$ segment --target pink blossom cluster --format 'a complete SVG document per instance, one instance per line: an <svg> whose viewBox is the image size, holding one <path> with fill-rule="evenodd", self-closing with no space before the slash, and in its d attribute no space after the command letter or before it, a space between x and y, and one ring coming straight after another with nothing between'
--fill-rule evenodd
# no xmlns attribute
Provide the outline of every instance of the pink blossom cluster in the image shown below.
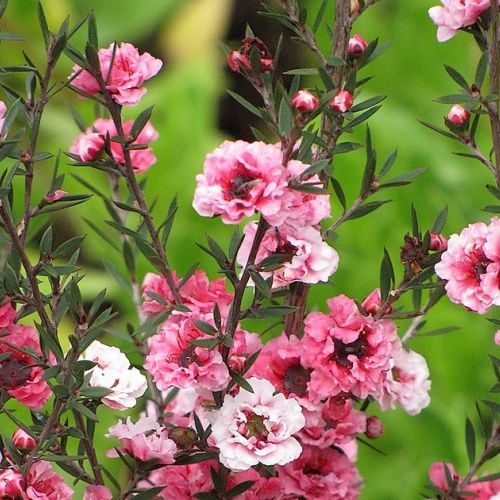
<svg viewBox="0 0 500 500"><path fill-rule="evenodd" d="M455 36L460 29L471 26L476 23L478 18L485 10L489 8L491 4L490 0L441 0L442 6L435 6L429 9L429 15L434 23L438 26L437 35L438 41L443 42L448 40Z"/></svg>
<svg viewBox="0 0 500 500"><path fill-rule="evenodd" d="M124 410L136 406L136 399L143 395L147 388L147 381L145 376L135 367L130 367L130 363L128 359L117 347L111 346L107 346L98 341L94 341L87 349L84 358L97 364L91 369L85 373L89 376L88 383L88 387L100 387L109 389L109 393L102 398L101 402L113 409Z"/></svg>
<svg viewBox="0 0 500 500"><path fill-rule="evenodd" d="M0 388L7 390L10 396L16 399L22 404L33 409L41 408L53 394L43 376L45 372L28 351L41 355L41 349L37 332L32 326L14 324L16 313L10 302L5 302L0 308L0 328L4 334L0 335L0 352L2 356L0 360Z"/></svg>
<svg viewBox="0 0 500 500"><path fill-rule="evenodd" d="M70 148L69 152L76 155L84 162L91 162L96 160L103 155L106 149L107 140L109 144L109 150L114 161L120 165L125 165L125 157L122 144L113 140L118 134L116 127L112 119L104 118L98 118L92 125L76 138L73 144ZM137 148L129 150L130 159L135 173L140 174L147 170L156 162L156 158L148 144L158 139L158 133L154 128L152 124L148 121L135 139L130 144ZM123 132L126 137L130 135L134 121L130 120L123 123Z"/></svg>
<svg viewBox="0 0 500 500"><path fill-rule="evenodd" d="M117 103L126 106L135 106L147 91L143 83L157 74L162 66L162 61L153 57L148 52L140 54L137 48L129 43L121 43L120 45L112 44L107 48L98 50L98 55L100 66L100 73L106 89ZM75 64L70 80L73 87L90 95L95 95L101 92L101 87L97 79L88 71Z"/></svg>
<svg viewBox="0 0 500 500"><path fill-rule="evenodd" d="M448 484L447 475L458 486L462 479L452 464L443 462L435 462L430 466L429 473L429 477L432 483L443 492L450 492L450 485ZM500 479L495 480L481 480L467 485L462 490L464 495L459 498L473 497L482 500L497 500L500 496ZM446 473L447 468L448 474Z"/></svg>
<svg viewBox="0 0 500 500"><path fill-rule="evenodd" d="M491 307L500 305L500 219L493 217L488 225L481 222L471 224L462 230L460 234L452 234L448 241L447 250L441 255L441 260L435 267L437 275L447 281L445 288L450 300L457 304L462 304L468 309L484 315Z"/></svg>

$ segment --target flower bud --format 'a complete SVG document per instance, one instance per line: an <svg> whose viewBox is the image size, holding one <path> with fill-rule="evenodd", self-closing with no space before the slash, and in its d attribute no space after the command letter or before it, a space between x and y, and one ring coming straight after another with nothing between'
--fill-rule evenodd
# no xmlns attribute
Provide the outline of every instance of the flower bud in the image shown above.
<svg viewBox="0 0 500 500"><path fill-rule="evenodd" d="M318 107L319 103L319 99L314 95L310 92L306 90L299 90L293 97L291 102L293 107L299 111L305 113L309 113L313 111Z"/></svg>
<svg viewBox="0 0 500 500"><path fill-rule="evenodd" d="M175 427L169 431L169 437L180 449L184 449L189 448L197 441L198 437L196 433L192 428L188 427Z"/></svg>
<svg viewBox="0 0 500 500"><path fill-rule="evenodd" d="M377 288L370 293L365 299L362 304L362 305L366 312L373 315L377 314L379 312L381 305L381 295L380 290L381 289ZM389 315L392 311L392 307L390 306L385 308L385 313Z"/></svg>
<svg viewBox="0 0 500 500"><path fill-rule="evenodd" d="M457 127L461 126L468 122L471 116L471 113L460 105L456 103L450 110L447 116L447 120Z"/></svg>
<svg viewBox="0 0 500 500"><path fill-rule="evenodd" d="M341 113L345 112L351 108L353 101L353 96L349 91L345 90L339 90L335 97L331 101L329 106L332 111Z"/></svg>
<svg viewBox="0 0 500 500"><path fill-rule="evenodd" d="M351 0L350 5L350 11L351 15L359 11L360 7L359 0Z"/></svg>
<svg viewBox="0 0 500 500"><path fill-rule="evenodd" d="M17 497L25 498L25 493L24 489L25 483L22 475L18 472L12 469L5 469L0 472L0 498L19 498Z"/></svg>
<svg viewBox="0 0 500 500"><path fill-rule="evenodd" d="M18 428L14 433L12 437L12 441L14 445L21 450L30 451L35 448L36 444L35 438L30 435L20 428Z"/></svg>
<svg viewBox="0 0 500 500"><path fill-rule="evenodd" d="M53 203L60 200L61 199L68 195L68 193L62 190L57 190L51 193L50 193L45 196L45 201L48 203Z"/></svg>
<svg viewBox="0 0 500 500"><path fill-rule="evenodd" d="M384 432L384 428L382 422L376 416L372 416L367 418L365 435L370 439L376 439L381 436L382 436Z"/></svg>
<svg viewBox="0 0 500 500"><path fill-rule="evenodd" d="M448 241L447 240L443 235L431 232L430 235L430 249L434 251L439 251L446 250Z"/></svg>
<svg viewBox="0 0 500 500"><path fill-rule="evenodd" d="M231 70L239 74L242 68L248 70L250 69L250 63L248 57L244 55L237 51L232 51L227 57L227 62Z"/></svg>
<svg viewBox="0 0 500 500"><path fill-rule="evenodd" d="M369 44L363 38L360 34L356 34L351 38L349 39L348 46L348 53L352 56L358 56L364 52Z"/></svg>

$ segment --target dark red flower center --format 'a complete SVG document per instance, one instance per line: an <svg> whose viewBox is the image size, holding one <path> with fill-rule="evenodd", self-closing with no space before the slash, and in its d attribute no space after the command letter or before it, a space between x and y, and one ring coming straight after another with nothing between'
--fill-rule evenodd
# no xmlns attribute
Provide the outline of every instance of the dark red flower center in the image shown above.
<svg viewBox="0 0 500 500"><path fill-rule="evenodd" d="M179 356L178 361L178 363L181 367L188 368L191 363L194 362L196 363L198 360L198 358L195 352L195 346L190 346L182 352Z"/></svg>
<svg viewBox="0 0 500 500"><path fill-rule="evenodd" d="M303 367L299 365L293 365L288 368L285 373L283 384L283 388L287 391L301 397L305 396L307 393L307 384L310 380L310 376L311 370Z"/></svg>
<svg viewBox="0 0 500 500"><path fill-rule="evenodd" d="M9 390L14 389L26 383L30 377L30 369L27 364L13 356L11 356L0 362L0 387Z"/></svg>
<svg viewBox="0 0 500 500"><path fill-rule="evenodd" d="M332 357L337 363L343 367L352 367L352 362L348 358L348 356L353 355L360 359L361 359L368 353L368 343L364 335L361 333L355 341L347 344L338 339L334 339L334 352Z"/></svg>
<svg viewBox="0 0 500 500"><path fill-rule="evenodd" d="M245 199L254 184L256 179L250 175L244 174L240 174L233 179L229 188L228 193L231 199Z"/></svg>

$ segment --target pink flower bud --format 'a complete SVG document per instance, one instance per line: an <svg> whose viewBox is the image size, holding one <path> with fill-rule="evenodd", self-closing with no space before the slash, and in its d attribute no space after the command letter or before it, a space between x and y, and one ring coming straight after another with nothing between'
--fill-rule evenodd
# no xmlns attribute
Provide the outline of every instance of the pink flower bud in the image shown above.
<svg viewBox="0 0 500 500"><path fill-rule="evenodd" d="M335 112L343 113L350 109L352 105L353 101L353 96L349 91L345 90L339 90L335 97L334 97L330 103L330 109Z"/></svg>
<svg viewBox="0 0 500 500"><path fill-rule="evenodd" d="M18 472L12 469L8 469L6 468L0 472L0 498L19 498L17 497L25 498L25 490L24 492L25 483L22 475Z"/></svg>
<svg viewBox="0 0 500 500"><path fill-rule="evenodd" d="M381 295L380 290L381 289L377 288L370 293L365 299L362 304L366 312L373 315L377 314L379 312L381 305ZM390 314L392 311L392 307L390 306L386 308L385 313Z"/></svg>
<svg viewBox="0 0 500 500"><path fill-rule="evenodd" d="M448 241L443 235L431 232L430 235L430 249L434 251L440 251L445 250L447 249Z"/></svg>
<svg viewBox="0 0 500 500"><path fill-rule="evenodd" d="M384 428L382 423L376 416L372 416L367 418L366 424L366 428L365 435L370 439L376 439L381 436L382 436L384 432Z"/></svg>
<svg viewBox="0 0 500 500"><path fill-rule="evenodd" d="M319 103L319 99L314 95L310 92L306 90L299 90L293 97L291 102L293 107L299 111L305 113L309 113L313 111L318 107Z"/></svg>
<svg viewBox="0 0 500 500"><path fill-rule="evenodd" d="M364 52L369 44L363 38L360 34L356 34L351 38L349 39L348 46L348 53L353 56L358 56Z"/></svg>
<svg viewBox="0 0 500 500"><path fill-rule="evenodd" d="M447 120L452 123L456 126L459 127L468 122L471 116L471 113L460 105L456 103L449 112L447 116Z"/></svg>
<svg viewBox="0 0 500 500"><path fill-rule="evenodd" d="M351 0L350 5L350 13L353 14L359 11L360 7L359 0Z"/></svg>
<svg viewBox="0 0 500 500"><path fill-rule="evenodd" d="M68 195L68 193L62 190L57 190L51 193L50 193L45 196L45 201L48 203L53 203L58 201Z"/></svg>
<svg viewBox="0 0 500 500"><path fill-rule="evenodd" d="M251 68L250 63L248 57L244 55L237 51L234 51L227 55L227 62L231 70L237 73L240 73L241 68L248 70Z"/></svg>
<svg viewBox="0 0 500 500"><path fill-rule="evenodd" d="M36 444L36 440L22 429L18 428L14 433L12 437L12 441L15 446L19 449L29 451L35 448Z"/></svg>

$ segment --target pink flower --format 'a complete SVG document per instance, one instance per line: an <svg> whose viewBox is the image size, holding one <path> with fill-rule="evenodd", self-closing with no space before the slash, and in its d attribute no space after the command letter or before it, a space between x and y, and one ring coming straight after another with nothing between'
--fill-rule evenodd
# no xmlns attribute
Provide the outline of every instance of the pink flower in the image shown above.
<svg viewBox="0 0 500 500"><path fill-rule="evenodd" d="M207 155L204 166L204 173L196 176L197 186L194 197L193 206L200 215L210 217L220 215L223 222L227 224L234 224L239 222L245 217L251 217L257 210L272 224L278 224L282 222L286 214L282 213L282 198L287 187L286 172L282 164L282 153L278 147L260 142L249 143L242 141L231 142L226 140L222 145L213 152Z"/></svg>
<svg viewBox="0 0 500 500"><path fill-rule="evenodd" d="M216 461L211 460L188 465L172 465L160 468L151 472L147 480L139 482L139 488L151 489L151 486L166 486L158 495L159 498L170 500L193 500L195 494L203 492L210 492L214 488L211 476L211 467L217 469Z"/></svg>
<svg viewBox="0 0 500 500"><path fill-rule="evenodd" d="M54 203L66 197L68 194L66 191L62 190L57 190L50 193L45 196L45 201L48 203Z"/></svg>
<svg viewBox="0 0 500 500"><path fill-rule="evenodd" d="M450 110L447 116L447 120L457 127L459 127L468 122L471 116L471 113L460 105L455 103Z"/></svg>
<svg viewBox="0 0 500 500"><path fill-rule="evenodd" d="M304 498L322 500L354 500L358 498L362 480L354 466L344 454L331 448L317 448L309 446L304 446L302 453L298 459L282 467L276 468L282 483L283 493L294 496L291 498Z"/></svg>
<svg viewBox="0 0 500 500"><path fill-rule="evenodd" d="M220 353L216 349L211 350L193 345L191 341L211 338L195 327L194 319L212 322L211 315L172 315L161 327L157 335L150 338L148 343L149 351L145 361L144 367L152 376L155 383L160 390L167 390L172 386L180 388L198 387L212 391L222 390L230 380L229 371Z"/></svg>
<svg viewBox="0 0 500 500"><path fill-rule="evenodd" d="M142 54L132 45L128 43L121 43L120 45L112 44L106 49L100 49L98 53L100 64L100 69L103 79L106 83L106 88L111 94L113 99L121 105L130 106L136 105L147 91L143 86L144 82L157 74L162 66L162 61L153 57L147 52ZM80 72L72 81L72 86L92 95L98 94L101 90L97 81L90 73L75 64L71 77Z"/></svg>
<svg viewBox="0 0 500 500"><path fill-rule="evenodd" d="M364 52L368 46L368 44L360 34L356 34L351 38L349 39L348 46L348 53L353 56L358 56Z"/></svg>
<svg viewBox="0 0 500 500"><path fill-rule="evenodd" d="M102 485L87 485L84 495L83 500L112 500L112 494L110 490L106 486Z"/></svg>
<svg viewBox="0 0 500 500"><path fill-rule="evenodd" d="M92 161L97 159L105 147L105 139L108 135L110 139L119 135L112 119L99 118L83 133L77 136L69 151L73 154L79 156L82 161ZM129 151L132 165L135 173L138 174L142 173L151 167L156 162L156 158L148 144L158 139L159 135L150 122L148 121L137 137L131 144L135 146L144 146L144 148L138 149L133 149ZM120 165L125 165L125 157L121 143L110 140L110 148L113 159ZM123 123L123 131L126 136L130 136L134 122L130 120Z"/></svg>
<svg viewBox="0 0 500 500"><path fill-rule="evenodd" d="M388 372L391 367L390 362L394 352L400 345L399 337L397 337L395 324L389 320L375 320L370 316L365 317L359 311L355 301L343 295L328 299L329 313L313 312L305 318L304 351L303 358L307 366L315 369L311 374L310 388L320 399L342 393L351 393L357 397L364 399L369 395L376 397L381 395Z"/></svg>
<svg viewBox="0 0 500 500"><path fill-rule="evenodd" d="M226 291L223 277L210 282L206 274L201 270L197 270L186 282L179 290L182 301L182 303L192 310L203 314L210 313L214 310L215 305L218 305L221 314L225 316L231 304L233 295ZM173 295L164 276L159 275L152 273L147 273L142 284L142 294L144 302L141 307L142 312L148 315L155 315L166 310L167 306L154 299L149 293L149 291L162 297L167 304L173 306L175 303ZM174 281L178 285L180 281L173 272Z"/></svg>
<svg viewBox="0 0 500 500"><path fill-rule="evenodd" d="M499 285L500 265L500 219L493 217L489 225L480 222L471 224L458 235L454 234L449 238L447 251L442 254L441 261L434 267L438 276L448 281L445 287L449 298L452 302L463 305L469 309L484 314L494 305L500 305L500 289Z"/></svg>
<svg viewBox="0 0 500 500"><path fill-rule="evenodd" d="M276 254L281 254L284 258L282 265L273 271L273 287L286 286L295 281L311 284L328 281L329 277L338 269L338 255L335 250L322 240L321 233L316 229L310 226L296 229L285 225L279 228L269 229L265 235L257 255L257 265L266 257ZM238 262L243 266L246 264L256 232L256 223L250 222L244 229L245 237L237 257ZM264 272L264 277L272 274Z"/></svg>
<svg viewBox="0 0 500 500"><path fill-rule="evenodd" d="M405 411L411 415L415 415L421 412L421 410L429 405L430 401L429 391L431 386L429 378L429 370L425 358L419 354L410 350L400 349L394 357L392 370L384 386L384 392L379 402L383 410L394 408L397 401Z"/></svg>
<svg viewBox="0 0 500 500"><path fill-rule="evenodd" d="M342 113L348 111L351 107L353 103L353 96L349 91L345 90L339 90L330 103L330 109L335 112Z"/></svg>
<svg viewBox="0 0 500 500"><path fill-rule="evenodd" d="M330 398L321 404L319 410L310 411L304 408L304 413L306 421L304 428L299 432L298 436L303 444L313 445L322 448L345 445L353 440L361 433L365 432L367 424L367 419L365 413L356 410L352 400L341 396Z"/></svg>
<svg viewBox="0 0 500 500"><path fill-rule="evenodd" d="M155 419L147 417L142 417L134 424L128 416L125 423L118 423L108 429L107 437L114 437L122 441L122 451L128 454L138 460L142 461L157 460L159 463L167 465L175 462L174 455L178 449L175 444L168 436L169 430L166 426L161 427ZM109 450L108 456L113 457L117 456L116 450Z"/></svg>
<svg viewBox="0 0 500 500"><path fill-rule="evenodd" d="M21 325L11 325L7 330L7 335L0 337L0 354L9 353L7 357L0 360L0 387L6 389L8 393L22 404L33 409L41 408L47 401L52 393L43 376L45 371L39 366L33 366L34 362L33 358L22 349L28 347L40 355L41 350L38 338L38 334L33 327ZM15 350L11 345L16 347Z"/></svg>
<svg viewBox="0 0 500 500"><path fill-rule="evenodd" d="M36 439L22 429L21 428L17 428L12 437L12 441L14 445L19 449L29 451L35 448L36 444Z"/></svg>
<svg viewBox="0 0 500 500"><path fill-rule="evenodd" d="M301 446L292 435L300 430L304 426L305 420L299 405L294 399L287 399L281 394L274 395L275 387L267 380L252 377L247 380L255 392L251 393L243 389L234 397L226 394L222 408L215 414L212 431L215 442L220 452L219 458L222 464L234 471L242 471L260 463L267 465L283 465L298 458L301 452Z"/></svg>
<svg viewBox="0 0 500 500"><path fill-rule="evenodd" d="M235 497L238 500L278 500L284 498L281 480L279 477L263 477L254 469L248 469L248 470L236 473L229 476L227 481L226 490L228 491L240 484L247 481L254 481L254 484L242 494Z"/></svg>
<svg viewBox="0 0 500 500"><path fill-rule="evenodd" d="M8 299L8 297L4 297L2 301L2 305L0 305L0 329L6 329L14 323L16 316L16 312L12 304Z"/></svg>
<svg viewBox="0 0 500 500"><path fill-rule="evenodd" d="M12 468L5 468L2 470L0 470L0 498L10 498L15 499L19 497L26 498L24 488L25 490L25 482L23 476L16 470Z"/></svg>
<svg viewBox="0 0 500 500"><path fill-rule="evenodd" d="M434 251L443 251L447 249L448 241L442 234L439 234L431 232L430 235L430 249Z"/></svg>
<svg viewBox="0 0 500 500"><path fill-rule="evenodd" d="M494 339L495 344L500 345L500 330L497 330L495 334Z"/></svg>
<svg viewBox="0 0 500 500"><path fill-rule="evenodd" d="M0 139L1 139L5 138L5 134L3 130L5 119L5 117L7 110L6 104L4 102L0 100Z"/></svg>
<svg viewBox="0 0 500 500"><path fill-rule="evenodd" d="M26 490L26 494L25 498L36 500L71 500L73 495L73 490L65 483L63 479L58 473L54 472L50 463L45 461L38 461L32 464L25 475Z"/></svg>
<svg viewBox="0 0 500 500"><path fill-rule="evenodd" d="M111 408L121 410L132 408L136 405L136 399L143 395L147 388L147 380L136 367L131 367L128 359L118 348L111 346L107 346L98 341L94 341L87 349L85 355L85 359L95 362L97 365L87 372L90 377L88 383L89 387L99 387L108 388L111 392L102 398L102 402Z"/></svg>
<svg viewBox="0 0 500 500"><path fill-rule="evenodd" d="M319 99L313 94L307 90L299 90L292 98L291 105L296 109L301 112L305 113L309 113L313 111L318 107L319 103Z"/></svg>
<svg viewBox="0 0 500 500"><path fill-rule="evenodd" d="M435 6L429 9L428 13L433 22L438 26L437 35L438 41L443 42L448 40L455 36L458 31L464 27L470 26L476 23L477 19L484 11L490 7L490 0L441 0L443 6Z"/></svg>

